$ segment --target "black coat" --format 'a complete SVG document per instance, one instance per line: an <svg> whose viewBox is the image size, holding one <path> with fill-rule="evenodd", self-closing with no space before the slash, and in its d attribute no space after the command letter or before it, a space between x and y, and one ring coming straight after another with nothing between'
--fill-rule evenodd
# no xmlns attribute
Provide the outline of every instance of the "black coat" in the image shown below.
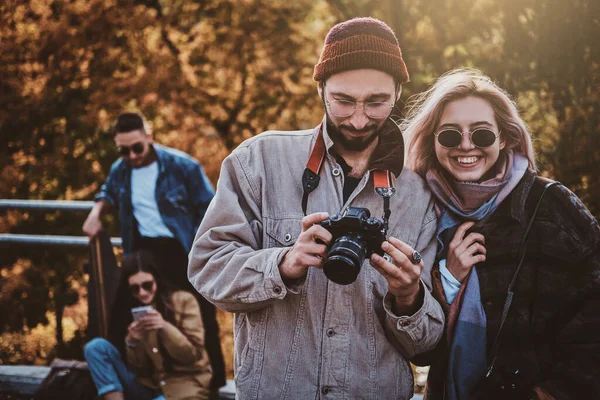
<svg viewBox="0 0 600 400"><path fill-rule="evenodd" d="M600 230L597 222L575 194L561 184L550 188L543 198L528 240L526 257L516 285L515 296L500 341L496 370L513 375L517 370L517 382L540 387L556 399L600 399ZM486 314L488 358L499 326L509 284L515 272L521 240L544 186L548 181L528 171L521 181L495 212L476 230L485 236L486 262L477 265L481 291L481 301ZM446 374L447 340L442 340L435 351L414 362L418 364L431 363L427 389L427 399L442 399ZM433 269L435 295L447 312L449 307L445 300L439 279L439 270ZM504 398L515 398L508 394Z"/></svg>

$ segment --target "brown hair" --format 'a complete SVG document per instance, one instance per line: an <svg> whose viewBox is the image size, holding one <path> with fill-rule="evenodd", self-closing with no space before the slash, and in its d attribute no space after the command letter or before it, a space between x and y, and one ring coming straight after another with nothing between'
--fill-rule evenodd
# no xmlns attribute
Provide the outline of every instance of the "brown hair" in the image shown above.
<svg viewBox="0 0 600 400"><path fill-rule="evenodd" d="M505 143L504 151L510 149L527 157L530 168L536 170L535 156L530 135L524 122L519 115L517 105L505 91L497 86L491 79L478 70L466 68L449 71L441 76L430 89L420 94L412 96L408 101L409 110L406 118L401 125L407 144L406 165L424 178L429 169L438 167L434 144L435 138L434 134L445 107L450 102L472 96L481 98L489 102L494 111L497 124L501 133L501 138Z"/></svg>
<svg viewBox="0 0 600 400"><path fill-rule="evenodd" d="M150 133L150 126L144 116L141 112L124 112L119 115L113 127L113 136L114 136L120 133L126 133L131 132L136 130L140 130L146 133Z"/></svg>
<svg viewBox="0 0 600 400"><path fill-rule="evenodd" d="M128 325L133 321L130 309L142 305L138 300L131 295L129 287L129 278L139 272L145 272L152 275L156 283L156 293L154 298L156 310L162 315L165 320L174 324L175 320L170 298L173 290L167 283L160 270L154 255L146 250L138 250L124 256L121 264L119 281L110 315L108 338L111 343L116 347L125 359L124 339L127 333Z"/></svg>

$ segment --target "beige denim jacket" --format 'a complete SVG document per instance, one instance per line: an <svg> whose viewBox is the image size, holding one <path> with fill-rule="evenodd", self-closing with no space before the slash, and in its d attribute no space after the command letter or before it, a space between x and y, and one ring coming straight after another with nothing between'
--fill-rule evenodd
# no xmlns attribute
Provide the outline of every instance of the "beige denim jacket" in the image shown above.
<svg viewBox="0 0 600 400"><path fill-rule="evenodd" d="M390 235L398 238L420 251L426 265L421 277L427 288L422 306L413 316L396 316L391 311L392 297L387 292L387 282L366 260L356 282L344 287L328 281L321 269L310 268L305 279L293 287L286 287L277 267L301 231L302 207L302 175L316 136L317 129L293 132L268 131L244 142L224 160L216 194L197 233L190 255L188 277L198 291L219 308L235 313L234 331L235 345L234 364L237 399L410 399L413 393L413 378L408 359L435 346L442 334L444 321L442 309L430 293L430 272L436 249L436 220L431 196L424 182L412 171L405 168L395 182L398 192L391 199ZM367 207L373 216L383 216L383 200L375 193L370 172L366 173L347 202L343 204L344 173L331 152L332 141L324 131L327 153L318 188L309 195L307 214L326 211L332 216L347 205Z"/></svg>

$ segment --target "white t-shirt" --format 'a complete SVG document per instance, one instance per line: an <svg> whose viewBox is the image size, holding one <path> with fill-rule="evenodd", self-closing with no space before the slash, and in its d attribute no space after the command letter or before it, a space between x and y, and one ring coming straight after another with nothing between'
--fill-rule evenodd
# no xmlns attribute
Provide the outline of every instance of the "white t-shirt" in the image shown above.
<svg viewBox="0 0 600 400"><path fill-rule="evenodd" d="M155 195L157 176L158 178L158 164L156 161L145 167L132 169L131 178L131 193L133 209L133 213L138 223L138 229L140 234L145 237L174 237L173 233L165 225L159 212Z"/></svg>

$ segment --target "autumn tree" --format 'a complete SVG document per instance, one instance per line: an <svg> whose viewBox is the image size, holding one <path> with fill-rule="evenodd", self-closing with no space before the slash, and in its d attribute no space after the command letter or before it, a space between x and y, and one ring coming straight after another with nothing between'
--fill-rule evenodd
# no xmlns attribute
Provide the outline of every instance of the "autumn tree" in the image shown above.
<svg viewBox="0 0 600 400"><path fill-rule="evenodd" d="M534 137L541 173L560 180L576 192L595 215L600 215L600 147L599 72L600 2L593 0L381 0L238 0L3 0L0 7L0 198L90 200L105 178L111 164L117 157L109 128L118 112L134 108L143 111L152 123L157 141L192 153L203 165L215 184L222 159L243 140L267 129L300 129L316 126L324 112L311 74L327 32L334 23L356 16L374 16L387 22L397 33L412 80L405 85L398 113L409 95L423 91L446 70L466 66L479 68L517 99ZM76 287L82 283L84 251L13 246L0 251L0 318L4 330L16 330L45 321L47 309L58 313L75 300ZM79 234L84 214L1 212L0 231L20 233ZM113 235L118 235L113 219L106 224Z"/></svg>

